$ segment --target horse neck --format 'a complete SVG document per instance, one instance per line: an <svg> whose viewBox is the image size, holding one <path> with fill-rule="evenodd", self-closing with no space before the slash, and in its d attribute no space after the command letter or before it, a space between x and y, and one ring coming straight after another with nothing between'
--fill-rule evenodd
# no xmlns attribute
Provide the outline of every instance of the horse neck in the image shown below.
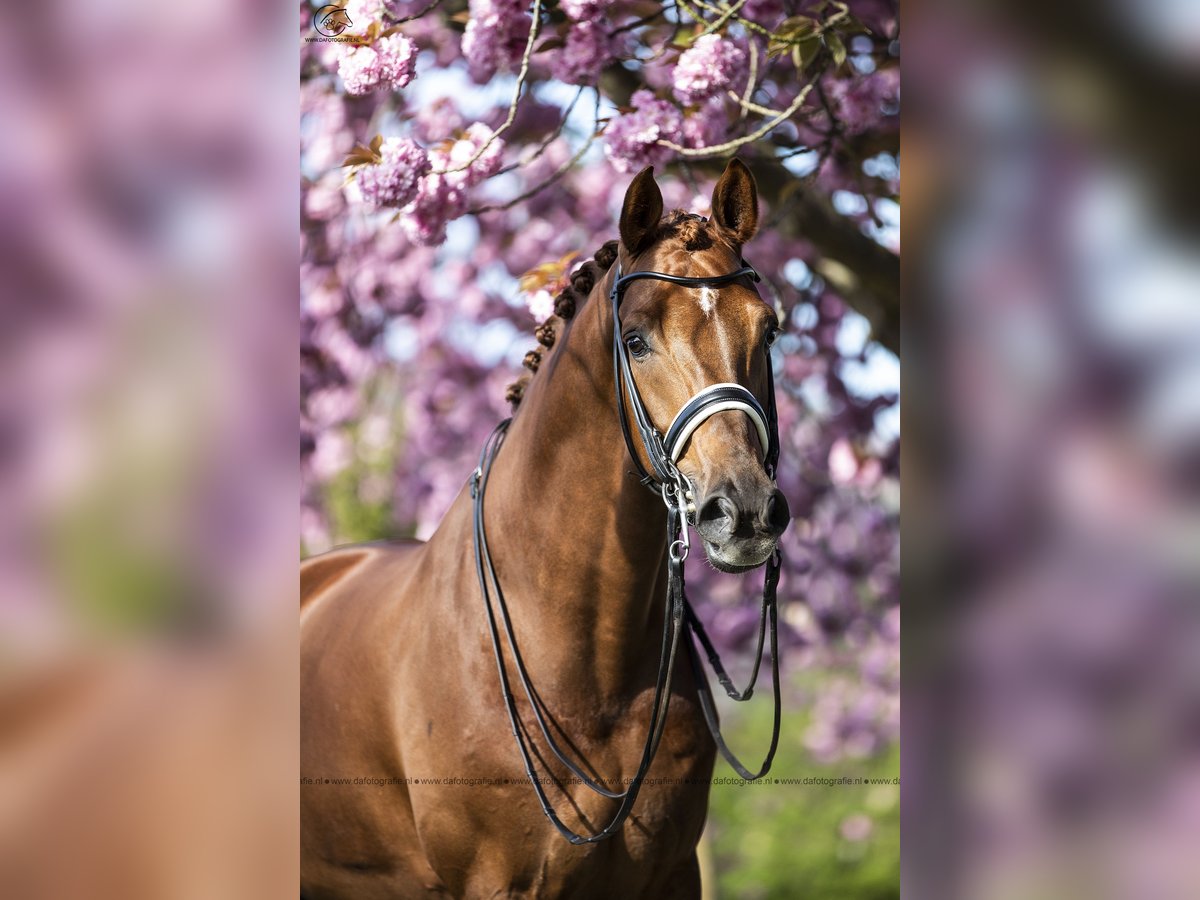
<svg viewBox="0 0 1200 900"><path fill-rule="evenodd" d="M519 641L525 635L520 649L535 679L539 671L601 697L629 692L657 662L665 576L665 512L662 501L640 483L630 462L617 417L611 349L611 311L605 302L613 271L600 280L532 379L494 466L486 501L488 536Z"/></svg>

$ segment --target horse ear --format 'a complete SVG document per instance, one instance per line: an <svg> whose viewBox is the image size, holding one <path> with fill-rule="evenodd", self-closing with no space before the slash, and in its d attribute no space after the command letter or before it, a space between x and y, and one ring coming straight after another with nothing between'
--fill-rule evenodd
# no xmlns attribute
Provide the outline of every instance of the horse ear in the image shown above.
<svg viewBox="0 0 1200 900"><path fill-rule="evenodd" d="M663 211L663 200L661 192L653 177L653 166L647 166L633 179L625 195L619 223L619 232L622 244L629 254L636 254L647 247L652 240Z"/></svg>
<svg viewBox="0 0 1200 900"><path fill-rule="evenodd" d="M714 189L711 205L713 221L728 232L739 245L747 243L756 233L758 225L758 212L757 189L753 175L739 159L732 158Z"/></svg>

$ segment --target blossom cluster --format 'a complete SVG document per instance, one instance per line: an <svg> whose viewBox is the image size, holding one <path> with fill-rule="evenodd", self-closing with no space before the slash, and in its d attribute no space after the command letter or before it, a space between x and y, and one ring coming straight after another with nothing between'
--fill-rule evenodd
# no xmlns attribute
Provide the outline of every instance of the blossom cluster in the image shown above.
<svg viewBox="0 0 1200 900"><path fill-rule="evenodd" d="M678 100L685 105L692 105L708 99L734 86L739 78L744 77L746 54L738 45L714 32L700 37L682 53L676 65L673 76L673 91Z"/></svg>
<svg viewBox="0 0 1200 900"><path fill-rule="evenodd" d="M381 20L385 11L385 5L384 0L349 0L345 5L345 10L350 21L350 29L355 33L365 33L372 22Z"/></svg>
<svg viewBox="0 0 1200 900"><path fill-rule="evenodd" d="M412 140L405 138L392 137L385 140L380 150L381 161L377 164L364 167L357 175L358 187L364 199L377 207L405 207L416 197L421 180L431 168L430 160L425 151Z"/></svg>
<svg viewBox="0 0 1200 900"><path fill-rule="evenodd" d="M672 150L657 143L661 140L678 141L683 123L683 116L673 104L657 97L649 90L640 90L631 95L632 111L619 117L610 124L605 134L606 143L605 152L616 170L623 173L639 170L647 165L660 165L671 158Z"/></svg>
<svg viewBox="0 0 1200 900"><path fill-rule="evenodd" d="M900 85L899 71L897 67L888 67L851 79L828 79L824 88L838 119L847 134L859 134L880 126L881 121L898 109Z"/></svg>
<svg viewBox="0 0 1200 900"><path fill-rule="evenodd" d="M604 14L604 4L596 0L560 0L559 7L569 18L564 45L551 55L551 74L558 80L566 83L586 86L595 84L604 68L616 59L618 52L617 42L609 33L610 22Z"/></svg>
<svg viewBox="0 0 1200 900"><path fill-rule="evenodd" d="M464 127L464 120L453 100L447 97L441 97L429 103L423 104L417 112L413 120L414 131L419 139L429 143L438 143L449 139Z"/></svg>
<svg viewBox="0 0 1200 900"><path fill-rule="evenodd" d="M728 137L728 119L724 99L718 96L714 96L702 104L684 119L681 130L682 145L695 148L709 147L720 143Z"/></svg>
<svg viewBox="0 0 1200 900"><path fill-rule="evenodd" d="M462 38L461 48L471 75L477 82L484 83L499 71L509 70L515 67L522 57L532 22L527 10L527 4L521 0L470 0L469 7L470 18Z"/></svg>
<svg viewBox="0 0 1200 900"><path fill-rule="evenodd" d="M338 72L349 94L362 95L381 87L404 88L411 82L415 74L416 46L403 34L392 34L379 38L369 45L337 44Z"/></svg>
<svg viewBox="0 0 1200 900"><path fill-rule="evenodd" d="M466 213L468 190L497 173L501 165L504 143L483 123L473 123L456 139L448 140L426 151L409 138L390 137L380 145L378 162L360 167L356 173L355 182L363 200L377 208L392 207L401 209L400 225L411 240L420 245L434 245L444 240L446 223Z"/></svg>
<svg viewBox="0 0 1200 900"><path fill-rule="evenodd" d="M492 176L500 169L504 144L503 139L493 137L493 130L478 121L469 126L461 138L454 141L446 151L445 168L458 169L468 166L461 171L448 173L445 177L450 184L459 188L470 187Z"/></svg>
<svg viewBox="0 0 1200 900"><path fill-rule="evenodd" d="M608 33L608 25L603 18L596 17L570 23L564 47L555 55L551 68L552 73L555 78L566 83L580 85L590 85L595 83L601 72L615 57L614 42Z"/></svg>
<svg viewBox="0 0 1200 900"><path fill-rule="evenodd" d="M426 246L438 244L444 239L446 224L466 213L468 190L496 173L500 167L504 143L502 139L492 139L492 130L481 123L473 123L460 139L433 149L428 153L432 171L422 177L414 200L404 211L400 223L406 234L415 243ZM487 148L477 160L471 160L486 144Z"/></svg>
<svg viewBox="0 0 1200 900"><path fill-rule="evenodd" d="M658 142L667 141L693 148L709 147L722 142L728 129L728 118L723 93L737 85L746 72L746 52L734 42L713 33L699 37L680 57L669 76L669 87L675 98L689 110L686 115L674 104L645 89L635 92L631 99L632 110L616 118L606 130L606 155L619 172L635 171L647 165L660 165L672 159L672 150Z"/></svg>
<svg viewBox="0 0 1200 900"><path fill-rule="evenodd" d="M554 314L555 304L554 296L548 289L542 288L526 296L527 307L535 321L539 323L546 321Z"/></svg>
<svg viewBox="0 0 1200 900"><path fill-rule="evenodd" d="M588 21L599 16L605 4L602 0L559 0L559 8L575 22L581 22Z"/></svg>

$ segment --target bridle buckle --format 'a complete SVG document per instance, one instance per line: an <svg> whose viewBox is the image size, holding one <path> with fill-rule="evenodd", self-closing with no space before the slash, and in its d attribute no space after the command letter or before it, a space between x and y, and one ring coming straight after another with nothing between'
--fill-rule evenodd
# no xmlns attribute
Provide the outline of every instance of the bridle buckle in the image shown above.
<svg viewBox="0 0 1200 900"><path fill-rule="evenodd" d="M690 553L690 536L689 527L694 517L694 501L690 482L684 474L675 469L673 482L663 482L661 490L663 500L669 511L674 511L678 513L679 536L672 541L668 549L672 561L678 563L685 561Z"/></svg>

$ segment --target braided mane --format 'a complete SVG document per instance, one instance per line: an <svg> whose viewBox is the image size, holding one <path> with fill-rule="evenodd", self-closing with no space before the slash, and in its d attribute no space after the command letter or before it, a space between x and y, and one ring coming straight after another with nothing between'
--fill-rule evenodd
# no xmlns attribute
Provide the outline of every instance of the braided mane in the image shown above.
<svg viewBox="0 0 1200 900"><path fill-rule="evenodd" d="M562 290L555 298L554 314L536 327L534 334L542 349L534 349L527 352L522 363L529 371L507 387L506 396L514 412L519 405L528 384L540 365L545 350L552 348L561 331L561 327L574 316L578 306L584 302L598 279L605 274L616 260L618 241L610 240L595 252L594 258L584 263L570 278L570 285ZM676 208L667 213L660 222L654 240L676 239L680 241L689 252L709 249L714 243L712 227L707 218Z"/></svg>
<svg viewBox="0 0 1200 900"><path fill-rule="evenodd" d="M553 347L563 325L574 316L579 305L584 302L599 278L605 274L617 258L617 240L610 240L595 252L594 258L585 262L570 276L570 284L555 297L553 315L537 326L534 333L539 345L547 350ZM529 371L507 387L506 398L515 412L532 377L537 371L543 357L544 349L534 349L525 354L523 364Z"/></svg>

